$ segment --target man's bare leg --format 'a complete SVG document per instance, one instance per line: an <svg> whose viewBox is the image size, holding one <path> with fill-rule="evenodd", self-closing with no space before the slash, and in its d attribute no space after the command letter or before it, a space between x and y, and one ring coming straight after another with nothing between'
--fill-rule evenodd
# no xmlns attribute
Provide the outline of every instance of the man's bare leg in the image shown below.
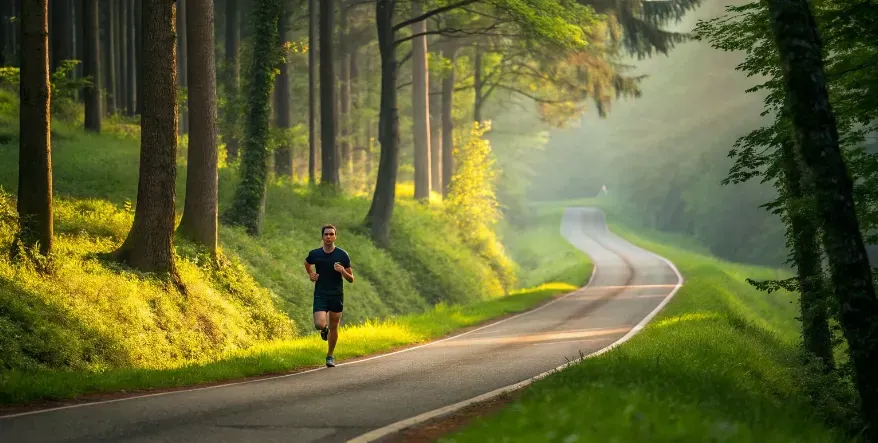
<svg viewBox="0 0 878 443"><path fill-rule="evenodd" d="M313 313L314 319L314 325L316 329L322 333L327 327L327 311L319 311ZM322 339L326 340L328 337L321 335Z"/></svg>
<svg viewBox="0 0 878 443"><path fill-rule="evenodd" d="M328 347L328 351L327 356L332 356L337 342L338 336L338 327L342 316L342 312L333 312L329 311L329 324Z"/></svg>
<svg viewBox="0 0 878 443"><path fill-rule="evenodd" d="M313 313L315 329L320 330L324 329L327 323L327 312L323 311L319 311Z"/></svg>

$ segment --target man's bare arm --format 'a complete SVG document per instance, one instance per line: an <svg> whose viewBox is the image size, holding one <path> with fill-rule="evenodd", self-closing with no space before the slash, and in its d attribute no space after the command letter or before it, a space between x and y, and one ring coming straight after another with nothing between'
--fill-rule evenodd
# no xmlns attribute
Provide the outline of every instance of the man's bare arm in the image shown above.
<svg viewBox="0 0 878 443"><path fill-rule="evenodd" d="M316 281L319 276L319 275L314 272L313 271L312 267L313 265L307 262L307 259L304 263L306 272L307 272L309 276L311 281Z"/></svg>
<svg viewBox="0 0 878 443"><path fill-rule="evenodd" d="M354 278L352 268L350 267L345 268L343 265L337 262L334 266L334 269L342 275L344 279L350 283L354 283Z"/></svg>

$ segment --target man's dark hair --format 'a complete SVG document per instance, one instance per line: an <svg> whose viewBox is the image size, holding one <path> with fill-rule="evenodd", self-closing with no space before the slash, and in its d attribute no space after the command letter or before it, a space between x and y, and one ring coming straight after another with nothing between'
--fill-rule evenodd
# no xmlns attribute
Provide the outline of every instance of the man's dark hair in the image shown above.
<svg viewBox="0 0 878 443"><path fill-rule="evenodd" d="M334 225L330 224L326 224L322 226L321 231L321 235L323 235L324 234L326 229L333 229L336 233L337 235L337 229Z"/></svg>

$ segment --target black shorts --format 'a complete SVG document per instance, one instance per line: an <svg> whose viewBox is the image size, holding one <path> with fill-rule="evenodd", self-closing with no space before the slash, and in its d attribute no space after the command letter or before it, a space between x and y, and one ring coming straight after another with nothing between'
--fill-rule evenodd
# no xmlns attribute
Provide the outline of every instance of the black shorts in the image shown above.
<svg viewBox="0 0 878 443"><path fill-rule="evenodd" d="M313 303L313 312L323 312L327 311L334 312L343 312L343 295L339 296L315 295Z"/></svg>

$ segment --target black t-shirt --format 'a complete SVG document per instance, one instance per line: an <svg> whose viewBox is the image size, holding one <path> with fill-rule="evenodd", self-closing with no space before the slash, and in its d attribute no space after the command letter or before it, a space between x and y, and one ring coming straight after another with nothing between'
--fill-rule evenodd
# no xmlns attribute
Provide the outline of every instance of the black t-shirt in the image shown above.
<svg viewBox="0 0 878 443"><path fill-rule="evenodd" d="M334 269L334 263L338 262L345 268L349 268L351 264L349 255L342 249L337 247L331 252L327 254L322 247L310 251L306 259L307 263L311 264L315 266L315 271L319 276L315 286L315 295L338 296L343 296L343 279L342 274Z"/></svg>

